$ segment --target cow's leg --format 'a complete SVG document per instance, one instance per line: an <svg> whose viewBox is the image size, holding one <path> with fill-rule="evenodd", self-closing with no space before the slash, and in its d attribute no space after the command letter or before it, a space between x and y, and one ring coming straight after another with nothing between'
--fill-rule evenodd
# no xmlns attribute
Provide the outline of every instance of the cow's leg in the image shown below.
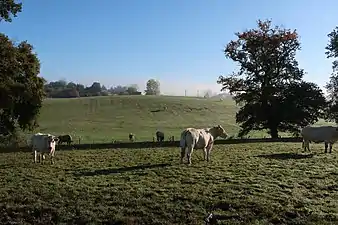
<svg viewBox="0 0 338 225"><path fill-rule="evenodd" d="M325 142L325 153L327 153L327 151L329 143L327 142Z"/></svg>
<svg viewBox="0 0 338 225"><path fill-rule="evenodd" d="M195 146L189 146L187 149L187 155L188 161L188 165L191 165L191 160L194 147Z"/></svg>
<svg viewBox="0 0 338 225"><path fill-rule="evenodd" d="M43 164L44 160L44 152L41 152L40 155L41 160L41 164Z"/></svg>
<svg viewBox="0 0 338 225"><path fill-rule="evenodd" d="M181 147L181 163L183 163L183 160L185 156L185 147Z"/></svg>
<svg viewBox="0 0 338 225"><path fill-rule="evenodd" d="M329 153L333 153L332 152L333 143L330 143L329 146Z"/></svg>
<svg viewBox="0 0 338 225"><path fill-rule="evenodd" d="M304 144L305 146L305 152L307 148L310 153L311 151L309 147L309 143L310 143L307 139Z"/></svg>
<svg viewBox="0 0 338 225"><path fill-rule="evenodd" d="M51 150L49 154L51 158L51 164L55 164L54 163L55 149Z"/></svg>
<svg viewBox="0 0 338 225"><path fill-rule="evenodd" d="M34 160L33 158L34 162L35 164L37 160L37 152L38 151L34 150L33 154Z"/></svg>
<svg viewBox="0 0 338 225"><path fill-rule="evenodd" d="M203 150L204 156L204 160L208 159L207 158L207 148L204 148Z"/></svg>
<svg viewBox="0 0 338 225"><path fill-rule="evenodd" d="M211 161L210 160L210 156L213 145L213 143L210 143L208 147L207 148L207 162Z"/></svg>

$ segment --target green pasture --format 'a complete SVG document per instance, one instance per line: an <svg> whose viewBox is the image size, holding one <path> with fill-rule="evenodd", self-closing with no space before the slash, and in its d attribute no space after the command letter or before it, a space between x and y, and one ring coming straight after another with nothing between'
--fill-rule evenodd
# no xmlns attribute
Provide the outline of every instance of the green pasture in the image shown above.
<svg viewBox="0 0 338 225"><path fill-rule="evenodd" d="M231 136L236 137L239 127L235 120L235 114L238 108L231 99L226 99L221 102L219 98L213 99L208 99L193 97L149 96L110 96L106 97L85 98L73 99L48 99L44 101L39 120L40 127L33 132L39 132L55 134L71 134L74 138L75 142L88 143L97 143L117 141L128 141L128 134L131 132L135 134L137 141L151 141L157 129L164 131L166 136L166 141L169 136L174 136L177 141L181 131L187 127L209 127L214 125L221 124ZM247 136L260 138L265 137L270 137L264 132L252 132ZM282 136L290 136L287 134L281 133Z"/></svg>
<svg viewBox="0 0 338 225"><path fill-rule="evenodd" d="M179 148L139 149L124 149L57 151L54 166L47 161L44 165L32 163L32 153L0 153L0 224L6 224L161 224L203 224L203 219L210 210L223 219L219 224L295 224L299 225L330 224L338 224L338 170L337 150L330 154L323 154L323 145L312 145L313 154L299 152L301 143L261 143L257 144L215 145L210 164L202 160L203 156L202 151L198 150L193 153L191 166L179 164Z"/></svg>

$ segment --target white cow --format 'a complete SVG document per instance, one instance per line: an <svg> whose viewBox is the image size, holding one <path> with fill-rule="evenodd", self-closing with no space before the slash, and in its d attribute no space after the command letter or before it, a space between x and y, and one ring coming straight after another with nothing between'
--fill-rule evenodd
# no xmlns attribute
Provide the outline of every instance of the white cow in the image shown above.
<svg viewBox="0 0 338 225"><path fill-rule="evenodd" d="M203 149L204 153L204 160L210 161L210 153L212 149L214 140L218 137L227 138L227 134L221 125L219 125L211 128L194 129L196 128L186 128L181 134L180 146L181 148L181 162L182 164L186 153L186 147L187 149L187 153L188 163L190 166L191 162L191 156L193 152L194 149Z"/></svg>
<svg viewBox="0 0 338 225"><path fill-rule="evenodd" d="M312 140L315 143L319 143L324 142L325 144L325 153L327 153L327 149L329 145L329 150L331 154L332 150L332 147L334 143L338 140L338 127L328 126L323 126L315 127L307 126L302 129L301 134L303 138L302 148L303 148L305 152L307 148L310 152L309 144Z"/></svg>
<svg viewBox="0 0 338 225"><path fill-rule="evenodd" d="M31 143L32 149L34 156L34 162L35 164L37 160L37 156L39 153L39 162L43 162L43 160L45 157L44 153L48 153L49 156L50 154L51 160L51 164L54 164L54 161L55 147L59 139L54 136L50 134L36 133L31 138ZM42 155L42 159L41 161L41 157Z"/></svg>

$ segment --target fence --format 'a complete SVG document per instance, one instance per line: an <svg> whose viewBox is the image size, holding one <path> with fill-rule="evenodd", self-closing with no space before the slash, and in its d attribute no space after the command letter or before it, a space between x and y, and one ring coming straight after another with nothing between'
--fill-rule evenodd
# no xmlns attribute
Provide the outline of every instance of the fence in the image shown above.
<svg viewBox="0 0 338 225"><path fill-rule="evenodd" d="M64 150L79 149L83 150L88 149L98 149L121 148L147 148L170 147L179 147L179 141L169 141L157 142L149 141L147 142L134 142L112 143L104 143L82 144L62 145L58 145L57 148L59 150ZM279 138L275 139L267 138L240 139L231 139L219 140L215 140L214 145L236 144L249 143L275 142L302 142L302 138L298 137L288 137L286 138Z"/></svg>

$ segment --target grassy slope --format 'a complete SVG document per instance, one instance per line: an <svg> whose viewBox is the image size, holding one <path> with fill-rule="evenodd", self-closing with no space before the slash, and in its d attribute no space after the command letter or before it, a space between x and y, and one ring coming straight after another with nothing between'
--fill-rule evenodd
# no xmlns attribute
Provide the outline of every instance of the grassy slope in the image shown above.
<svg viewBox="0 0 338 225"><path fill-rule="evenodd" d="M211 163L202 162L202 151L193 152L193 166L179 165L179 149L150 149L71 151L57 152L56 164L33 165L30 153L0 153L0 224L6 224L10 221L25 225L24 221L36 224L66 223L71 224L83 224L91 222L95 224L127 224L203 224L202 220L212 205L219 204L223 209L216 212L226 216L223 224L338 224L338 201L337 170L338 162L336 154L322 154L323 145L314 145L313 150L318 153L313 155L296 154L300 144L263 144L215 146Z"/></svg>
<svg viewBox="0 0 338 225"><path fill-rule="evenodd" d="M190 97L150 96L114 96L110 97L104 97L73 99L49 99L44 102L39 121L41 126L37 131L55 134L69 133L73 135L75 139L82 138L82 143L89 142L109 142L113 140L128 140L129 131L135 133L138 140L151 141L157 128L163 130L167 136L174 135L177 140L182 129L186 127L207 127L218 124L222 124L227 131L232 135L236 135L239 129L238 125L235 122L235 115L237 108L232 100L207 99ZM249 136L254 137L260 137L269 136L264 132L254 132ZM164 109L165 105L168 109L164 111L154 112L154 111ZM94 105L97 104L96 112ZM93 107L89 107L92 103Z"/></svg>

